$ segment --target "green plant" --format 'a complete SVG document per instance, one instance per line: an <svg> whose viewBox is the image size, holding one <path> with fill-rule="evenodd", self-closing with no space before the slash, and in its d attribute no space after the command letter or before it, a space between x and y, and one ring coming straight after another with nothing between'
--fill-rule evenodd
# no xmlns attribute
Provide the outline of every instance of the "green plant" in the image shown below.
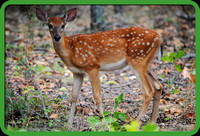
<svg viewBox="0 0 200 136"><path fill-rule="evenodd" d="M125 121L127 118L127 116L123 113L116 111L112 112L110 111L106 111L103 113L104 117L97 117L99 116L89 117L88 116L87 121L91 126L90 128L94 131L138 131L139 129L139 124L137 121L133 121L129 124L131 125L126 124L120 127L119 120ZM142 131L159 131L158 127L155 124L149 123L144 126L143 127ZM123 102L123 95L122 93L119 97L115 98L115 104L114 109L115 111L119 104ZM113 116L107 116L111 114L113 114Z"/></svg>
<svg viewBox="0 0 200 136"><path fill-rule="evenodd" d="M94 131L105 131L105 130L109 131L113 130L111 131L125 131L125 127L121 127L119 123L119 120L125 121L127 118L127 116L123 113L116 111L113 112L115 113L113 113L110 111L105 111L103 114L104 117L100 118L96 116L92 117L88 117L87 120L87 121L91 126L90 128ZM122 104L123 99L123 95L122 93L119 97L115 98L115 103L114 110L117 110L116 109L121 102ZM113 118L112 116L107 116L111 114L111 113L113 114Z"/></svg>
<svg viewBox="0 0 200 136"><path fill-rule="evenodd" d="M9 84L6 81L6 107L5 111L6 115L7 125L11 124L15 124L8 127L11 129L10 127L13 127L13 131L17 131L17 128L24 128L28 127L26 126L31 124L32 115L38 115L41 117L48 117L48 113L50 112L51 108L46 109L45 105L46 106L50 105L50 103L47 99L45 100L37 83L35 79L35 76L44 69L44 66L40 65L30 65L29 62L30 62L27 56L27 52L24 49L23 45L15 46L10 44L6 44L6 52L10 58L10 59L5 58L8 62L8 63L12 62L12 64L14 64L12 76L18 76L18 77L27 79L27 81L30 81L28 85L26 84L21 83L22 86L20 88L18 94L18 90L13 90L16 88L11 88ZM41 107L43 107L42 111ZM6 78L8 78L7 75Z"/></svg>
<svg viewBox="0 0 200 136"><path fill-rule="evenodd" d="M128 124L125 125L126 131L138 131L139 129L139 123L136 121L132 121L129 126ZM159 131L159 129L157 125L150 123L148 123L142 127L142 131Z"/></svg>
<svg viewBox="0 0 200 136"><path fill-rule="evenodd" d="M178 87L179 86L172 86L174 85L174 81L176 78L176 76L173 76L172 79L168 79L163 75L159 74L160 76L160 78L161 76L166 83L167 81L168 87L173 91L169 92L172 94L179 93L178 89L177 91Z"/></svg>
<svg viewBox="0 0 200 136"><path fill-rule="evenodd" d="M168 55L165 53L164 54L164 55L161 59L164 61L168 61L166 62L174 64L175 67L177 71L181 72L184 70L180 67L182 66L177 65L176 62L177 60L186 55L185 51L180 51L180 50L176 53L173 52ZM179 93L178 88L177 86L174 86L174 82L176 78L178 75L171 77L173 78L167 79L164 75L160 75L163 79L166 83L167 81L168 86L171 90L170 93L172 94Z"/></svg>
<svg viewBox="0 0 200 136"><path fill-rule="evenodd" d="M178 53L175 53L173 52L168 55L165 53L164 52L164 56L160 59L163 61L166 61L170 63L173 63L175 66L177 70L177 71L182 72L183 69L180 67L182 66L180 66L176 64L175 65L176 60L177 60L186 55L185 51L180 51L179 49Z"/></svg>

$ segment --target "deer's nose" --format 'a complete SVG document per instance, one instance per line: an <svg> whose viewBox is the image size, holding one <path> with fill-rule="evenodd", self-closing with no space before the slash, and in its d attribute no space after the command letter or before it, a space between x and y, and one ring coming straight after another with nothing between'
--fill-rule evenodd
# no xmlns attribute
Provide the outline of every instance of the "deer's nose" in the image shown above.
<svg viewBox="0 0 200 136"><path fill-rule="evenodd" d="M54 35L54 40L57 42L59 42L61 38L62 37L58 34Z"/></svg>

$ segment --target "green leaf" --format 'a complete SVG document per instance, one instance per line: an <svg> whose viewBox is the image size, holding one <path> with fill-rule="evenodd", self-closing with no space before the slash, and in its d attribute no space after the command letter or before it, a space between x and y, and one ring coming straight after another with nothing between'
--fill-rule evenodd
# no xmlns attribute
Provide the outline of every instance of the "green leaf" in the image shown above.
<svg viewBox="0 0 200 136"><path fill-rule="evenodd" d="M6 44L6 49L11 48L15 48L15 46L10 44Z"/></svg>
<svg viewBox="0 0 200 136"><path fill-rule="evenodd" d="M172 118L167 117L169 118L165 118L166 121L167 119L167 121L171 119Z"/></svg>
<svg viewBox="0 0 200 136"><path fill-rule="evenodd" d="M115 103L116 103L114 107L115 110L119 104L123 101L123 92L119 97L115 98Z"/></svg>
<svg viewBox="0 0 200 136"><path fill-rule="evenodd" d="M164 80L165 78L165 76L161 74L159 74Z"/></svg>
<svg viewBox="0 0 200 136"><path fill-rule="evenodd" d="M118 119L119 113L121 112L114 112L114 116L113 114L114 118Z"/></svg>
<svg viewBox="0 0 200 136"><path fill-rule="evenodd" d="M16 70L13 74L13 76L17 76L22 75L18 72Z"/></svg>
<svg viewBox="0 0 200 136"><path fill-rule="evenodd" d="M103 114L106 116L110 114L112 112L110 111L105 111Z"/></svg>
<svg viewBox="0 0 200 136"><path fill-rule="evenodd" d="M99 117L95 116L93 117L89 117L87 118L87 122L92 125L99 125L103 123L97 118Z"/></svg>
<svg viewBox="0 0 200 136"><path fill-rule="evenodd" d="M19 131L19 127L18 129L17 125L14 129L12 126L8 125L7 130L8 131Z"/></svg>
<svg viewBox="0 0 200 136"><path fill-rule="evenodd" d="M114 129L118 131L120 128L121 130L121 127L119 123L119 121L116 121L112 123L112 125L114 128Z"/></svg>
<svg viewBox="0 0 200 136"><path fill-rule="evenodd" d="M139 123L136 121L132 121L130 125L126 124L125 127L127 131L138 131L139 127Z"/></svg>
<svg viewBox="0 0 200 136"><path fill-rule="evenodd" d="M171 88L171 85L169 81L167 79L166 82L167 82L169 87Z"/></svg>
<svg viewBox="0 0 200 136"><path fill-rule="evenodd" d="M109 116L104 118L106 122L110 124L111 123L115 122L115 119L112 117Z"/></svg>
<svg viewBox="0 0 200 136"><path fill-rule="evenodd" d="M110 129L111 132L115 132L116 131L114 126L111 126Z"/></svg>
<svg viewBox="0 0 200 136"><path fill-rule="evenodd" d="M41 71L44 69L44 66L40 65L38 65L37 69L36 67L36 72Z"/></svg>
<svg viewBox="0 0 200 136"><path fill-rule="evenodd" d="M29 101L34 102L36 100L33 98Z"/></svg>
<svg viewBox="0 0 200 136"><path fill-rule="evenodd" d="M109 85L113 84L117 85L119 84L115 81L109 81L105 84Z"/></svg>
<svg viewBox="0 0 200 136"><path fill-rule="evenodd" d="M169 93L173 94L178 93L181 91L175 90L174 90Z"/></svg>
<svg viewBox="0 0 200 136"><path fill-rule="evenodd" d="M184 70L180 67L182 66L180 66L176 64L175 63L176 70L180 72L181 72Z"/></svg>
<svg viewBox="0 0 200 136"><path fill-rule="evenodd" d="M53 70L49 67L47 66L45 67L44 67L43 71L49 72Z"/></svg>
<svg viewBox="0 0 200 136"><path fill-rule="evenodd" d="M68 90L64 87L61 87L59 90L64 92Z"/></svg>
<svg viewBox="0 0 200 136"><path fill-rule="evenodd" d="M142 130L145 131L159 131L159 129L157 125L150 123L146 124L148 125L143 126Z"/></svg>
<svg viewBox="0 0 200 136"><path fill-rule="evenodd" d="M116 109L118 106L118 101L115 101L116 105L115 103L114 109Z"/></svg>
<svg viewBox="0 0 200 136"><path fill-rule="evenodd" d="M119 101L120 99L120 104L123 100L123 92L118 98Z"/></svg>
<svg viewBox="0 0 200 136"><path fill-rule="evenodd" d="M23 45L19 45L18 47L22 50L23 49Z"/></svg>
<svg viewBox="0 0 200 136"><path fill-rule="evenodd" d="M172 81L171 79L170 84L172 84L176 78L176 76L173 76Z"/></svg>
<svg viewBox="0 0 200 136"><path fill-rule="evenodd" d="M123 113L119 113L118 118L119 118L124 121L128 118L127 117L126 114Z"/></svg>
<svg viewBox="0 0 200 136"><path fill-rule="evenodd" d="M49 120L49 127L52 127L53 123L53 120Z"/></svg>
<svg viewBox="0 0 200 136"><path fill-rule="evenodd" d="M167 54L165 52L164 55L161 59L163 61L169 61L169 58Z"/></svg>
<svg viewBox="0 0 200 136"><path fill-rule="evenodd" d="M185 51L183 51L179 50L175 57L175 61L176 60L186 55Z"/></svg>

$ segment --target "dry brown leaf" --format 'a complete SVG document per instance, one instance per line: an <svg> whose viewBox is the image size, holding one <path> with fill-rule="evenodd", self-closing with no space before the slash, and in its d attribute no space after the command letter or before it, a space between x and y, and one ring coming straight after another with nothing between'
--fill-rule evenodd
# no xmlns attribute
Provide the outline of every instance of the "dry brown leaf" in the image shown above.
<svg viewBox="0 0 200 136"><path fill-rule="evenodd" d="M129 94L124 95L127 97L133 97Z"/></svg>
<svg viewBox="0 0 200 136"><path fill-rule="evenodd" d="M79 105L77 105L75 109L75 113L77 113L78 111L79 114L83 112L83 108Z"/></svg>
<svg viewBox="0 0 200 136"><path fill-rule="evenodd" d="M54 118L57 119L58 118L58 114L52 114L51 113L50 118Z"/></svg>
<svg viewBox="0 0 200 136"><path fill-rule="evenodd" d="M175 46L181 46L182 44L180 39L175 37L173 37L173 42Z"/></svg>
<svg viewBox="0 0 200 136"><path fill-rule="evenodd" d="M177 115L181 114L181 110L178 108L170 108L170 113L176 116L179 116Z"/></svg>
<svg viewBox="0 0 200 136"><path fill-rule="evenodd" d="M187 24L185 24L180 27L183 29L188 29L189 27L189 25Z"/></svg>
<svg viewBox="0 0 200 136"><path fill-rule="evenodd" d="M164 109L163 109L165 113L169 114L170 112L170 110L166 108Z"/></svg>
<svg viewBox="0 0 200 136"><path fill-rule="evenodd" d="M85 107L83 113L85 115L93 115L93 111L88 107Z"/></svg>
<svg viewBox="0 0 200 136"><path fill-rule="evenodd" d="M58 104L53 104L52 107L53 108L57 109L59 106Z"/></svg>
<svg viewBox="0 0 200 136"><path fill-rule="evenodd" d="M162 99L160 99L160 104L169 105L169 104L166 100Z"/></svg>
<svg viewBox="0 0 200 136"><path fill-rule="evenodd" d="M187 117L190 118L195 118L196 117L195 113L188 113L184 115Z"/></svg>
<svg viewBox="0 0 200 136"><path fill-rule="evenodd" d="M190 74L190 80L193 81L191 82L195 84L196 80L196 79L194 74Z"/></svg>
<svg viewBox="0 0 200 136"><path fill-rule="evenodd" d="M182 74L185 80L185 78L190 78L191 73L189 71L187 67L184 67L183 72L182 70Z"/></svg>

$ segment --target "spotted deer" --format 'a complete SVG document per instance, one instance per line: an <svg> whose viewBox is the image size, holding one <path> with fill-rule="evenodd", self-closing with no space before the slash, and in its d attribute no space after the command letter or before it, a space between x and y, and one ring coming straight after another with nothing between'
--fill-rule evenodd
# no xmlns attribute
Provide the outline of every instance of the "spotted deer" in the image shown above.
<svg viewBox="0 0 200 136"><path fill-rule="evenodd" d="M74 115L77 99L80 93L81 87L83 82L83 78L86 73L89 76L93 92L93 97L95 101L100 115L104 114L103 113L100 82L99 75L99 71L111 71L115 70L120 69L128 65L136 74L138 78L141 81L144 92L144 97L143 104L137 117L137 121L140 122L141 117L145 115L150 102L153 97L153 106L151 120L152 123L156 123L158 115L159 109L159 103L162 90L162 85L155 77L150 70L150 66L149 64L153 58L158 48L161 43L161 38L159 34L155 31L150 29L139 27L133 27L112 30L90 34L78 34L71 36L66 36L64 33L64 29L67 23L72 22L75 18L77 14L76 8L70 9L66 13L63 17L48 17L48 13L42 10L43 9L36 8L36 15L39 20L47 24L52 38L54 48L56 52L67 67L73 74L73 86L71 94L71 109L68 123L71 125L73 122Z"/></svg>

